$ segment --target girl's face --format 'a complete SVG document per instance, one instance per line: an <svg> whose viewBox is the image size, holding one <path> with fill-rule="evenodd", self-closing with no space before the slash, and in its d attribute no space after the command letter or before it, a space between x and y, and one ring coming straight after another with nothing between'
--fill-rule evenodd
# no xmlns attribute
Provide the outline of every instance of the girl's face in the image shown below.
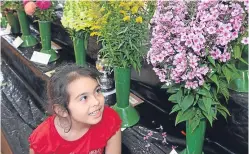
<svg viewBox="0 0 249 154"><path fill-rule="evenodd" d="M100 87L97 81L89 77L80 77L69 84L67 89L70 97L69 99L69 103L68 107L71 113L70 113L73 120L77 122L93 125L93 124L97 124L102 118L102 114L104 109L104 96L102 95Z"/></svg>

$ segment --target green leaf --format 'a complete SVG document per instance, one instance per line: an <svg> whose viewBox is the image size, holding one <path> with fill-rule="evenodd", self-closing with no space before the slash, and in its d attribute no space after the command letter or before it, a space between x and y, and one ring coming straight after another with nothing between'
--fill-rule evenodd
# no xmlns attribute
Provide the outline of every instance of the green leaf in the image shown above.
<svg viewBox="0 0 249 154"><path fill-rule="evenodd" d="M195 116L196 112L195 108L191 108L185 111L186 112L180 111L179 111L176 118L175 125L176 125L181 122L186 121L191 119Z"/></svg>
<svg viewBox="0 0 249 154"><path fill-rule="evenodd" d="M202 88L201 88L196 92L199 94L207 97L211 97L210 91L206 89Z"/></svg>
<svg viewBox="0 0 249 154"><path fill-rule="evenodd" d="M211 64L215 67L216 65L215 64L215 60L210 56L208 56L208 59Z"/></svg>
<svg viewBox="0 0 249 154"><path fill-rule="evenodd" d="M171 102L176 103L177 103L177 94L174 94L172 95L167 99Z"/></svg>
<svg viewBox="0 0 249 154"><path fill-rule="evenodd" d="M181 110L180 106L177 104L173 106L172 111L168 114L171 114L180 110Z"/></svg>
<svg viewBox="0 0 249 154"><path fill-rule="evenodd" d="M197 105L195 104L199 102L199 96L200 95L196 94L195 99L193 106Z"/></svg>
<svg viewBox="0 0 249 154"><path fill-rule="evenodd" d="M172 84L168 85L166 83L160 88L163 89L167 89L172 87Z"/></svg>
<svg viewBox="0 0 249 154"><path fill-rule="evenodd" d="M174 93L179 92L177 91L181 88L175 86L170 88L167 90L167 93Z"/></svg>
<svg viewBox="0 0 249 154"><path fill-rule="evenodd" d="M181 101L181 105L183 112L185 111L193 104L194 100L194 96L191 94L186 96L185 96L182 102Z"/></svg>
<svg viewBox="0 0 249 154"><path fill-rule="evenodd" d="M202 99L198 102L198 106L204 111L208 113L207 109L206 108Z"/></svg>
<svg viewBox="0 0 249 154"><path fill-rule="evenodd" d="M244 58L239 58L240 61L245 64L248 65L248 62L243 59Z"/></svg>
<svg viewBox="0 0 249 154"><path fill-rule="evenodd" d="M221 93L225 98L227 103L229 99L229 97L228 84L223 80L219 80L219 84L220 88L219 93Z"/></svg>
<svg viewBox="0 0 249 154"><path fill-rule="evenodd" d="M208 112L206 113L210 114L210 111L212 103L212 99L207 97L203 97L202 99L205 107Z"/></svg>
<svg viewBox="0 0 249 154"><path fill-rule="evenodd" d="M236 59L241 58L241 51L239 45L234 45L233 47L234 55L235 60Z"/></svg>
<svg viewBox="0 0 249 154"><path fill-rule="evenodd" d="M224 105L219 104L218 106L217 104L217 109L225 111L229 116L231 116L229 112L226 107L222 106Z"/></svg>
<svg viewBox="0 0 249 154"><path fill-rule="evenodd" d="M207 112L202 112L204 115L208 120L212 128L213 119L213 116L210 114L205 113Z"/></svg>
<svg viewBox="0 0 249 154"><path fill-rule="evenodd" d="M194 118L189 120L191 132L193 132L197 127L200 123L200 118Z"/></svg>
<svg viewBox="0 0 249 154"><path fill-rule="evenodd" d="M227 122L227 113L225 111L218 108L218 110L217 108L218 112L226 119Z"/></svg>
<svg viewBox="0 0 249 154"><path fill-rule="evenodd" d="M182 100L183 92L181 88L180 88L176 94L177 96L177 101L180 105L181 107L181 103L180 103Z"/></svg>
<svg viewBox="0 0 249 154"><path fill-rule="evenodd" d="M214 74L209 78L216 84L217 88L217 91L219 91L219 85L218 78L216 74Z"/></svg>
<svg viewBox="0 0 249 154"><path fill-rule="evenodd" d="M227 68L224 64L222 67L222 71L224 74L228 82L229 83L231 79L232 74L233 75L229 68Z"/></svg>

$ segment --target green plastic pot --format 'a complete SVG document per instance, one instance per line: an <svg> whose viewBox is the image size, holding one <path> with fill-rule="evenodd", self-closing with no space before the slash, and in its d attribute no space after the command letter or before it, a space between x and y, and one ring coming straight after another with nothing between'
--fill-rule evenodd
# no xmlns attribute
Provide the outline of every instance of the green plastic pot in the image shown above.
<svg viewBox="0 0 249 154"><path fill-rule="evenodd" d="M186 122L186 149L181 152L180 154L200 154L204 153L202 152L204 140L206 129L206 119L202 119L200 122L199 126L193 131L192 132L191 126L191 122L189 121Z"/></svg>
<svg viewBox="0 0 249 154"><path fill-rule="evenodd" d="M237 92L247 92L249 91L248 86L248 78L249 80L248 73L248 65L239 61L236 65L236 67L239 71L240 78L235 79L230 82L229 85L229 89L230 89ZM246 45L243 50L242 54L242 58L248 63L248 45Z"/></svg>
<svg viewBox="0 0 249 154"><path fill-rule="evenodd" d="M42 48L40 52L48 54L52 55L51 56L49 60L49 62L57 61L58 57L54 49L51 48L51 22L49 21L39 21L39 27L41 40Z"/></svg>
<svg viewBox="0 0 249 154"><path fill-rule="evenodd" d="M76 64L79 65L83 66L86 65L86 52L84 43L84 39L82 38L78 38L74 37L73 39L74 49Z"/></svg>
<svg viewBox="0 0 249 154"><path fill-rule="evenodd" d="M20 32L20 27L17 15L15 12L7 12L6 15L9 25L10 23L11 28L11 32L14 34L19 34Z"/></svg>
<svg viewBox="0 0 249 154"><path fill-rule="evenodd" d="M21 37L23 41L23 44L22 42L21 47L30 47L36 45L38 42L35 37L30 34L29 24L26 13L22 10L18 10L17 12L19 21L21 28L22 35Z"/></svg>
<svg viewBox="0 0 249 154"><path fill-rule="evenodd" d="M6 16L4 12L1 12L2 15L1 20L1 28L6 28L8 23Z"/></svg>
<svg viewBox="0 0 249 154"><path fill-rule="evenodd" d="M129 68L123 68L115 67L114 70L115 85L116 91L116 98L117 102L114 106L113 108L119 115L122 120L122 128L125 128L130 127L136 124L139 120L139 115L135 108L131 106L129 102L130 90L130 85L131 69Z"/></svg>

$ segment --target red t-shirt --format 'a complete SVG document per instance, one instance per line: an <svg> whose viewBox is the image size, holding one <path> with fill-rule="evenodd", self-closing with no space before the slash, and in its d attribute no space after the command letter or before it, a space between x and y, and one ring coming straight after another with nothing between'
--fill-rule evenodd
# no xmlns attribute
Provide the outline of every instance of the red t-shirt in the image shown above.
<svg viewBox="0 0 249 154"><path fill-rule="evenodd" d="M108 140L120 129L121 125L121 120L116 112L112 109L106 106L103 113L102 120L97 124L92 126L86 133L86 134L79 139L74 141L68 141L62 138L57 131L55 127L54 122L55 115L48 118L36 128L33 132L29 137L30 147L34 150L35 154L102 154L105 146L106 146Z"/></svg>

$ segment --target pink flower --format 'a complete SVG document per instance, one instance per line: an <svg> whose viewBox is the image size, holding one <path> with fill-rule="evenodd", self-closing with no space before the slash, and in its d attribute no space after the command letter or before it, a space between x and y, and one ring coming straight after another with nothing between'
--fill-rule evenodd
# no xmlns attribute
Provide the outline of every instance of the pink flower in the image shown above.
<svg viewBox="0 0 249 154"><path fill-rule="evenodd" d="M207 32L210 34L214 34L216 32L216 28L211 26L212 27L208 27L207 30Z"/></svg>
<svg viewBox="0 0 249 154"><path fill-rule="evenodd" d="M243 37L241 41L241 43L246 44L244 45L249 44L249 37Z"/></svg>
<svg viewBox="0 0 249 154"><path fill-rule="evenodd" d="M36 3L37 7L42 10L46 10L46 9L50 8L51 4L52 5L51 1L47 0L37 0Z"/></svg>
<svg viewBox="0 0 249 154"><path fill-rule="evenodd" d="M23 4L24 6L31 0L23 0Z"/></svg>
<svg viewBox="0 0 249 154"><path fill-rule="evenodd" d="M24 7L24 9L27 15L33 16L31 15L33 15L35 11L37 6L36 5L34 2L28 2Z"/></svg>
<svg viewBox="0 0 249 154"><path fill-rule="evenodd" d="M213 59L218 59L220 57L221 53L221 51L217 48L213 49L215 50L210 51L210 54Z"/></svg>

